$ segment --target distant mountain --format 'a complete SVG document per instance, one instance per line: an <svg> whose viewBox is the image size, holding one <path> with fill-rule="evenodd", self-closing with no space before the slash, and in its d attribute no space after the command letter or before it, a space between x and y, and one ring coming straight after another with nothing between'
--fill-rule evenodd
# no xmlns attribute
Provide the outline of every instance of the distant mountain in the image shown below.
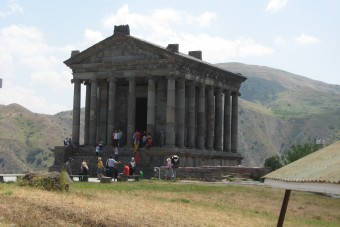
<svg viewBox="0 0 340 227"><path fill-rule="evenodd" d="M325 140L326 144L330 144L340 139L340 85L331 85L277 69L262 66L248 65L237 63L224 63L216 65L231 71L240 73L248 78L245 83L242 84L241 91L239 134L239 147L240 153L245 157L243 164L249 166L258 166L263 165L265 159L274 154L280 154L290 147L291 144L302 144L317 139L321 139Z"/></svg>
<svg viewBox="0 0 340 227"><path fill-rule="evenodd" d="M0 104L0 173L18 173L30 170L46 170L54 163L54 154L48 149L58 145L62 145L64 137L70 137L70 134L72 126L72 112L70 111L62 112L53 116L34 113L17 104L13 104L6 106Z"/></svg>
<svg viewBox="0 0 340 227"><path fill-rule="evenodd" d="M325 140L327 145L340 139L340 86L328 84L280 70L262 66L248 65L237 63L224 63L217 65L228 70L241 73L248 78L241 88L241 92L239 112L239 151L244 157L242 164L246 166L262 166L265 159L273 155L282 153L293 144L302 144L318 138ZM6 106L0 105L0 172L22 172L26 170L47 170L54 160L52 152L48 149L58 145L62 145L64 137L70 137L72 129L72 111L64 111L55 115L46 115L33 113L17 104L13 104ZM81 130L80 140L83 141L83 130ZM82 109L81 118L84 118L84 109Z"/></svg>

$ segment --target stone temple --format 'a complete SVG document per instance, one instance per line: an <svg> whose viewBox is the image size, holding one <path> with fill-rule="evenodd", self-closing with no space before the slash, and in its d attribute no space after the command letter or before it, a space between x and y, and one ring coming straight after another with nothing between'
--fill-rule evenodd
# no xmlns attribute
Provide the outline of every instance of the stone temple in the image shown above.
<svg viewBox="0 0 340 227"><path fill-rule="evenodd" d="M180 52L178 44L171 44L163 47L130 35L130 30L128 24L114 27L114 34L83 51L72 51L71 56L64 63L72 69L74 90L73 105L72 139L75 144L79 144L80 140L81 89L86 89L85 102L84 135L84 140L75 152L68 153L57 146L54 150L56 157L54 167L60 166L68 155L78 159L84 158L90 160L95 169L93 158L97 141L101 139L104 145L103 156L112 154L112 133L117 127L125 133L123 138L125 146L119 149L121 160L126 161L133 155L132 142L132 136L135 130L146 131L151 134L155 145L149 150L144 149L139 152L141 159L137 167L143 170L147 175L153 171L153 167L165 165L165 159L173 154L178 154L181 158L181 166L185 167L214 166L235 166L241 163L242 158L238 152L238 101L240 86L247 78L238 73L231 72L211 64L202 60L202 52L197 50L184 54Z"/></svg>

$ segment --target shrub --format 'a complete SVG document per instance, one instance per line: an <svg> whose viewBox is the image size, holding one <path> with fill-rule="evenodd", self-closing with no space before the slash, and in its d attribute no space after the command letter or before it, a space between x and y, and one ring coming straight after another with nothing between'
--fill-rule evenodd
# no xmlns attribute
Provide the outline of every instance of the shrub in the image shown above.
<svg viewBox="0 0 340 227"><path fill-rule="evenodd" d="M269 168L273 171L282 167L283 166L280 160L280 157L277 155L271 157L266 159L264 165L265 167Z"/></svg>

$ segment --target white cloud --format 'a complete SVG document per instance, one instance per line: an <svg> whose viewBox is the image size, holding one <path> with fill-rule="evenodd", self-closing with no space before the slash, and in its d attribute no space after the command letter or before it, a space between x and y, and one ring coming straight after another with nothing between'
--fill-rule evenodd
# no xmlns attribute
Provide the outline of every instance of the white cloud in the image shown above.
<svg viewBox="0 0 340 227"><path fill-rule="evenodd" d="M1 90L0 104L4 104L17 103L25 107L34 112L53 114L62 110L70 109L65 103L66 92L72 95L72 86L70 82L72 75L69 69L63 63L65 57L65 53L70 53L70 45L66 47L53 47L45 42L43 33L38 28L21 25L12 25L0 29L0 74L4 81L3 87ZM73 100L66 100L68 105Z"/></svg>
<svg viewBox="0 0 340 227"><path fill-rule="evenodd" d="M232 60L234 58L257 57L267 56L273 53L272 49L257 43L249 38L241 37L234 40L228 40L221 37L212 36L207 34L192 34L184 32L179 33L175 30L178 26L182 26L203 27L208 27L217 17L214 13L206 12L203 13L198 16L194 16L184 11L179 11L172 9L160 9L154 10L152 14L147 16L131 13L129 10L128 5L125 5L117 11L117 13L105 18L103 21L103 25L105 28L112 29L114 25L125 24L129 24L131 31L140 31L138 36L146 40L152 40L152 42L165 47L168 43L178 43L180 46L180 52L185 53L192 50L202 50L204 60L214 63Z"/></svg>
<svg viewBox="0 0 340 227"><path fill-rule="evenodd" d="M31 55L43 54L47 51L49 47L43 41L43 35L37 28L33 27L28 27L21 25L11 25L11 26L0 29L0 50L1 52L22 57L25 57Z"/></svg>
<svg viewBox="0 0 340 227"><path fill-rule="evenodd" d="M276 44L282 47L285 47L287 44L288 43L287 40L280 36L277 36L274 41L275 43Z"/></svg>
<svg viewBox="0 0 340 227"><path fill-rule="evenodd" d="M288 1L289 0L270 0L265 10L266 11L272 13L274 13L280 10L285 7Z"/></svg>
<svg viewBox="0 0 340 227"><path fill-rule="evenodd" d="M17 13L21 13L23 12L23 8L18 4L17 3L13 3L9 5L8 6L8 10L4 12L2 11L0 11L0 18L8 17L9 16Z"/></svg>
<svg viewBox="0 0 340 227"><path fill-rule="evenodd" d="M321 41L317 38L312 36L309 36L307 35L303 33L301 34L297 37L295 39L299 44L308 45L319 43Z"/></svg>
<svg viewBox="0 0 340 227"><path fill-rule="evenodd" d="M98 31L94 31L90 29L86 29L85 32L84 36L85 40L86 43L94 45L92 44L94 44L104 39L102 33Z"/></svg>
<svg viewBox="0 0 340 227"><path fill-rule="evenodd" d="M37 113L54 114L63 110L68 110L67 106L55 103L51 103L49 100L42 96L37 94L33 89L25 87L17 86L13 86L9 83L4 80L3 87L1 90L0 103L6 105L13 104L11 103L16 103L23 106L33 112Z"/></svg>
<svg viewBox="0 0 340 227"><path fill-rule="evenodd" d="M144 29L157 28L164 28L161 30L166 30L172 25L180 25L184 23L188 25L197 25L201 27L206 27L210 26L212 22L216 20L217 18L216 14L211 12L204 12L200 15L196 16L191 15L184 11L181 11L170 8L153 10L150 15L145 15L130 13L128 5L123 5L115 14L105 17L102 23L104 28L111 29L116 25L124 24L128 24L132 27Z"/></svg>

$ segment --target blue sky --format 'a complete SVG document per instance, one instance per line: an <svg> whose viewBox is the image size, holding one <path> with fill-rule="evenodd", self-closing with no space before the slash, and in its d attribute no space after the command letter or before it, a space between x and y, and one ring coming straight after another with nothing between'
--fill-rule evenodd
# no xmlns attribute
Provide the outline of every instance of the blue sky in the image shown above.
<svg viewBox="0 0 340 227"><path fill-rule="evenodd" d="M91 1L87 0L60 0L56 1L36 0L1 0L0 5L0 78L4 79L0 93L0 104L7 105L13 103L17 103L36 113L54 114L66 110L71 110L73 103L73 86L70 81L72 77L71 70L62 62L69 58L72 50L82 51L109 36L113 34L114 25L129 24L131 35L165 47L170 43L179 43L180 52L185 53L191 50L203 50L203 60L213 63L236 62L255 65L261 65L280 69L327 83L340 85L339 65L340 53L340 31L339 27L340 15L340 0L216 0L212 1L190 0L155 1L151 0L136 1L110 0Z"/></svg>

